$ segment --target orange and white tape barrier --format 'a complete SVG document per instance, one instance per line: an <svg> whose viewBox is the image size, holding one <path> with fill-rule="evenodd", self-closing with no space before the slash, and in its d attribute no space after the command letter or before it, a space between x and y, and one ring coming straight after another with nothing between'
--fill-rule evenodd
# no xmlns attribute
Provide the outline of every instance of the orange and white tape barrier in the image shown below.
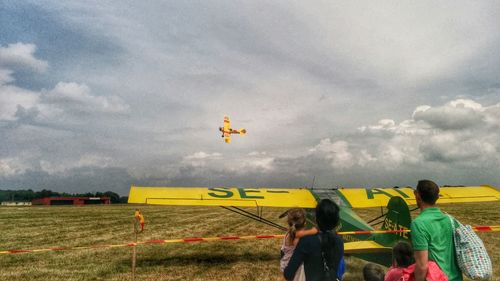
<svg viewBox="0 0 500 281"><path fill-rule="evenodd" d="M164 240L151 240L140 242L109 245L104 245L84 246L78 247L56 248L35 249L31 250L6 250L0 251L0 254L33 253L55 251L79 250L92 249L114 248L123 247L130 247L139 245L158 244L180 243L201 242L221 241L234 240L243 240L262 239L283 238L285 235L258 235L256 236L236 236L214 237L199 238L195 237L191 238L174 239Z"/></svg>
<svg viewBox="0 0 500 281"><path fill-rule="evenodd" d="M412 232L408 229L401 229L399 230L381 230L361 231L349 231L337 232L337 234L342 235L355 235L372 234L393 233L399 233ZM473 226L472 229L476 232L493 232L500 231L500 225L498 226Z"/></svg>
<svg viewBox="0 0 500 281"><path fill-rule="evenodd" d="M217 237L195 238L197 237L189 238L162 240L151 240L140 242L109 245L102 245L84 246L61 248L50 248L26 250L6 250L0 251L0 254L35 253L53 251L84 250L89 249L119 248L117 247L131 247L141 245L161 244L180 243L205 242L239 240L269 239L282 238L285 236L281 234L279 235L267 235L245 236L231 236ZM350 231L338 232L339 235L356 235L369 234L392 233L397 233L410 232L410 230L405 229L401 230L383 230L361 231ZM473 230L477 232L493 232L500 231L500 226L474 226Z"/></svg>

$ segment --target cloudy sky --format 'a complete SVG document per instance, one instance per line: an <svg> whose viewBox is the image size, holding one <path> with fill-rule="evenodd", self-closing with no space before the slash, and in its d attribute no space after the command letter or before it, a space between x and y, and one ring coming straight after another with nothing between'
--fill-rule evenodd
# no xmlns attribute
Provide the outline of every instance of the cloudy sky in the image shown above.
<svg viewBox="0 0 500 281"><path fill-rule="evenodd" d="M351 186L414 186L418 179L430 178L442 185L500 184L500 3L493 1L259 1L0 1L0 189L46 188L59 191L79 192L111 190L126 195L131 184L158 186L260 186L287 187L310 186L314 177L316 187ZM230 116L234 128L246 127L248 136L235 136L231 144L225 144L218 129L225 114Z"/></svg>

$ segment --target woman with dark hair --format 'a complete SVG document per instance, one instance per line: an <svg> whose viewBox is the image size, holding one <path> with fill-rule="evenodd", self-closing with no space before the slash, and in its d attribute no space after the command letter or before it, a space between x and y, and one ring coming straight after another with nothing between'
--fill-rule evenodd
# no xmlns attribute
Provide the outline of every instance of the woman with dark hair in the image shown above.
<svg viewBox="0 0 500 281"><path fill-rule="evenodd" d="M315 235L305 236L300 239L288 264L284 271L285 280L292 280L299 266L303 263L307 281L330 281L341 280L338 273L339 265L344 253L344 245L341 237L337 235L334 228L339 224L339 207L332 201L328 199L323 199L318 204L316 208L316 220L318 228L320 232Z"/></svg>

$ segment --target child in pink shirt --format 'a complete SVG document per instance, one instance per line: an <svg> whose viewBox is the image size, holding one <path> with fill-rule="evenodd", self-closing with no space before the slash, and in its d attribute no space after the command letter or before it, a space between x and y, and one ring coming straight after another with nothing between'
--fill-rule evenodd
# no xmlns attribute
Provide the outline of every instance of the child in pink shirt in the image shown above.
<svg viewBox="0 0 500 281"><path fill-rule="evenodd" d="M384 281L411 281L415 280L414 274L415 265L413 257L413 250L410 244L404 241L400 241L394 246L393 251L393 265L389 269L385 275ZM429 261L427 265L428 265L428 269L426 279L428 281L448 281L448 278L434 261Z"/></svg>
<svg viewBox="0 0 500 281"><path fill-rule="evenodd" d="M289 226L289 229L285 236L281 249L282 257L280 261L280 268L283 273L298 243L300 238L309 235L314 235L319 231L314 227L310 229L305 229L306 219L306 213L304 209L298 208L293 208L288 210L287 215L287 222ZM298 269L293 280L294 281L306 281L305 276L304 268L303 263Z"/></svg>

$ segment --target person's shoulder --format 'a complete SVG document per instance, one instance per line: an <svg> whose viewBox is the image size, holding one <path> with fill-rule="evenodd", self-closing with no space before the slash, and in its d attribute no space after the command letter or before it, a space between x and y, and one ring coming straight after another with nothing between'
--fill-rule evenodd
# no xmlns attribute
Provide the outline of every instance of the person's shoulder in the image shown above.
<svg viewBox="0 0 500 281"><path fill-rule="evenodd" d="M343 243L343 240L341 235L335 235L335 241L341 243Z"/></svg>
<svg viewBox="0 0 500 281"><path fill-rule="evenodd" d="M435 214L436 213L434 209L432 210L430 210L426 209L426 210L421 212L412 222L419 223L424 223L429 220L432 220ZM442 212L438 209L437 209L440 214Z"/></svg>
<svg viewBox="0 0 500 281"><path fill-rule="evenodd" d="M403 275L403 270L400 268L391 266L385 275L385 281L399 281Z"/></svg>
<svg viewBox="0 0 500 281"><path fill-rule="evenodd" d="M296 250L308 252L309 251L313 248L317 248L320 243L320 239L319 241L318 235L311 235L307 236L300 238L298 243L296 247Z"/></svg>
<svg viewBox="0 0 500 281"><path fill-rule="evenodd" d="M416 218L411 221L411 227L418 225L425 224L426 219L424 215L423 217L422 214L421 214L416 217Z"/></svg>
<svg viewBox="0 0 500 281"><path fill-rule="evenodd" d="M420 215L413 219L410 224L410 228L415 235L418 232L420 232L427 228L428 220L428 218L426 218L423 216Z"/></svg>
<svg viewBox="0 0 500 281"><path fill-rule="evenodd" d="M411 223L413 224L414 223L419 223L425 220L425 217L420 214L421 215L419 215L414 219L413 219Z"/></svg>
<svg viewBox="0 0 500 281"><path fill-rule="evenodd" d="M319 241L318 238L318 234L313 234L315 235L309 235L301 237L300 240L301 241L305 243L313 243L311 242Z"/></svg>

